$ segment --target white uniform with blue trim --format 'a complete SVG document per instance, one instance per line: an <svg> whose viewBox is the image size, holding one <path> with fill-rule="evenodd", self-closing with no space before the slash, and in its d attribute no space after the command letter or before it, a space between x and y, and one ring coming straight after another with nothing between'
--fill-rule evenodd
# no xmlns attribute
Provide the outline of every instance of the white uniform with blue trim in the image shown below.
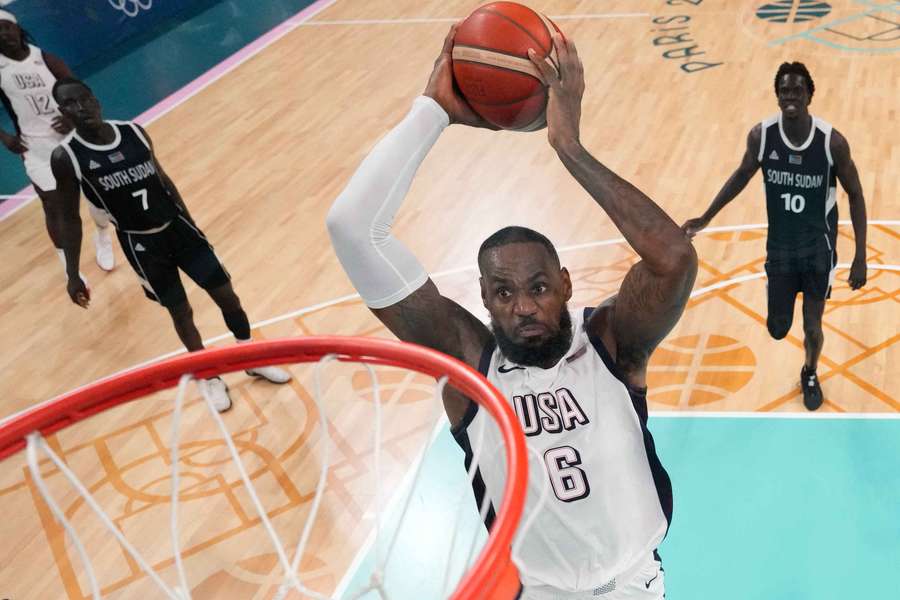
<svg viewBox="0 0 900 600"><path fill-rule="evenodd" d="M671 481L657 458L653 441L647 429L646 391L631 389L623 382L601 341L589 335L583 326L591 308L572 313L573 340L564 358L551 369L519 366L509 361L491 344L485 351L479 368L511 403L524 430L530 451L529 490L522 522L526 522L535 509L545 486L550 486L548 498L530 529L524 533L518 553L522 564L523 599L576 598L662 598L664 581L655 550L666 534L672 511ZM492 506L487 519L488 527L500 502L507 475L502 440L490 417L473 403L462 422L454 430L454 435L467 455L467 463L480 446L479 470L473 484L477 500L484 493ZM482 428L485 436L479 445Z"/></svg>
<svg viewBox="0 0 900 600"><path fill-rule="evenodd" d="M29 55L20 62L0 55L0 89L3 103L6 107L28 149L23 158L29 179L42 190L51 191L56 190L56 182L50 167L50 157L55 148L65 136L56 132L52 126L54 118L61 115L52 94L52 88L57 79L46 64L41 48L29 44Z"/></svg>

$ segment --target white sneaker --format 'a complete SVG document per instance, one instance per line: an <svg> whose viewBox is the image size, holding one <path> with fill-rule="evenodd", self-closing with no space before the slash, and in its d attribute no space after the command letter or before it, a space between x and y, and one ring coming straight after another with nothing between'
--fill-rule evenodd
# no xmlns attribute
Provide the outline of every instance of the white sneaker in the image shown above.
<svg viewBox="0 0 900 600"><path fill-rule="evenodd" d="M251 376L264 378L265 379L272 383L281 384L289 382L292 378L289 372L281 368L269 366L270 367L259 367L246 370L246 373Z"/></svg>
<svg viewBox="0 0 900 600"><path fill-rule="evenodd" d="M223 413L231 409L233 404L229 393L229 389L226 383L219 377L209 378L200 382L205 385L214 407L218 412Z"/></svg>
<svg viewBox="0 0 900 600"><path fill-rule="evenodd" d="M115 260L114 256L111 236L108 228L97 228L94 235L94 240L96 255L96 261L99 267L106 271L111 271L115 266Z"/></svg>

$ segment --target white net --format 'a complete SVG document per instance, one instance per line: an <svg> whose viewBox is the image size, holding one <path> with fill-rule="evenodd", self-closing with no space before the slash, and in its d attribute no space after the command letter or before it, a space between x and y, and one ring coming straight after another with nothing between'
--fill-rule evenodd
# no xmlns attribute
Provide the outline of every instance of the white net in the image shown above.
<svg viewBox="0 0 900 600"><path fill-rule="evenodd" d="M396 415L409 408L397 406L405 400L402 393L391 393L388 402L382 401L382 388L372 366L363 364L369 385L361 384L355 375L352 381L371 395L371 429L355 432L370 439L374 450L367 464L371 501L371 548L365 559L372 564L367 571L362 564L351 565L357 576L336 586L318 585L315 577L305 578L303 564L328 485L341 475L333 470L332 453L343 442L332 439L333 423L329 422L328 411L323 404L322 372L336 358L328 355L315 366L313 373L314 397L318 420L318 477L297 542L292 547L285 546L283 520L280 534L272 518L279 513L256 492L261 478L254 479L253 457L246 451L247 435L240 431L236 437L216 409L205 385L197 385L204 405L219 434L255 517L274 551L272 558L280 574L276 592L246 597L283 599L294 598L336 599L380 598L391 600L410 597L410 586L422 593L417 598L445 598L451 595L463 573L470 568L486 536L473 505L471 487L480 459L478 450L464 480L460 464L435 464L433 447L440 431L447 438L442 399L446 377L434 384L427 410L418 409L417 416L427 422L422 428L430 434L409 465L405 477L385 494L383 461L385 453L398 453L391 440L384 441L384 414ZM169 537L171 569L160 569L160 546L164 539L161 535L144 551L152 554L148 559L122 534L121 519L111 518L87 488L39 433L28 436L27 464L38 491L76 550L90 596L96 600L103 597L95 568L71 519L72 509L61 510L44 481L38 454L42 453L61 472L83 502L114 537L136 572L142 573L159 592L158 596L174 600L193 600L212 596L197 592L203 582L192 580L184 558L185 525L189 526L187 538L200 535L193 518L179 521L181 499L192 498L193 486L187 485L185 464L196 459L196 440L185 440L184 421L185 399L193 377L182 376L171 412L167 457L169 465ZM418 485L426 469L456 477L453 496L439 517L450 521L440 528L437 517L427 511L436 503ZM409 547L435 546L434 550L419 568L409 563ZM478 440L472 447L481 449L486 419L469 434ZM505 450L501 445L486 454L503 457ZM489 509L486 499L480 508L481 522ZM404 549L400 562L393 560L399 548ZM416 576L428 581L426 593ZM148 540L140 539L142 550ZM459 525L468 518L468 526ZM338 454L349 452L343 447Z"/></svg>

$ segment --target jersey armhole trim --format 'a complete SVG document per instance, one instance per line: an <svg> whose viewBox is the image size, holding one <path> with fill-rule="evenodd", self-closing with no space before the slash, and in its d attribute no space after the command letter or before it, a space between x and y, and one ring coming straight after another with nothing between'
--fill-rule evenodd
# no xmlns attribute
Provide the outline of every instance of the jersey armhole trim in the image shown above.
<svg viewBox="0 0 900 600"><path fill-rule="evenodd" d="M464 434L479 410L479 405L476 401L469 399L469 403L463 416L459 423L451 428L451 433L455 438L460 434ZM491 361L496 345L495 339L491 338L485 345L482 351L479 361L478 370L483 376L487 377Z"/></svg>
<svg viewBox="0 0 900 600"><path fill-rule="evenodd" d="M629 384L623 373L622 373L609 353L600 337L593 334L587 327L587 323L589 318L595 309L595 307L585 307L584 314L585 331L591 344L594 348L611 374L623 384L628 392L640 396L646 396L647 391L647 387L636 387Z"/></svg>
<svg viewBox="0 0 900 600"><path fill-rule="evenodd" d="M74 170L79 183L80 184L83 178L80 166L73 152L68 143L63 143L59 145L66 151Z"/></svg>
<svg viewBox="0 0 900 600"><path fill-rule="evenodd" d="M761 164L763 160L764 152L766 141L766 134L767 130L766 121L760 123L761 129L761 133L760 146L758 152L757 160Z"/></svg>
<svg viewBox="0 0 900 600"><path fill-rule="evenodd" d="M125 124L129 125L134 132L143 143L148 150L152 150L150 145L149 142L141 131L134 122L129 121Z"/></svg>
<svg viewBox="0 0 900 600"><path fill-rule="evenodd" d="M830 127L826 128L822 128L825 134L825 141L824 143L826 156L830 167L834 167L834 163L831 151L830 145L832 137L832 133L833 129Z"/></svg>

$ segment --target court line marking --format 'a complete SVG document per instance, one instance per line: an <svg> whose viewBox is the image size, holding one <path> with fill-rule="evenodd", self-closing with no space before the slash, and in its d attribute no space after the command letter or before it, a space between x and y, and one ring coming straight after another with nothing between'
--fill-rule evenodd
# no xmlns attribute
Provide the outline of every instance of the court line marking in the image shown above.
<svg viewBox="0 0 900 600"><path fill-rule="evenodd" d="M307 22L302 25L304 27L333 26L373 25L390 24L421 24L444 23L457 23L466 17L437 17L433 18L423 17L418 18L376 19L351 19L323 20ZM550 19L557 21L586 20L591 20L625 18L642 18L651 16L650 13L638 12L628 13L600 13L557 15L548 15Z"/></svg>
<svg viewBox="0 0 900 600"><path fill-rule="evenodd" d="M651 417L664 418L711 418L766 419L815 419L838 420L900 420L900 413L875 412L871 413L821 413L815 412L805 413L801 412L793 413L784 413L744 411L729 412L725 411L700 411L696 412L680 411L650 411Z"/></svg>
<svg viewBox="0 0 900 600"><path fill-rule="evenodd" d="M278 316L251 324L252 330L285 321L348 301L359 299L359 294L353 293L312 305ZM70 393L84 388L97 382L185 353L186 349L182 348L139 363L65 392ZM694 298L717 289L764 277L765 272L758 272L733 278L692 291L690 297ZM580 249L625 243L624 237L559 247L556 251L561 254ZM765 224L722 226L706 228L698 234L738 231L767 228ZM11 420L55 401L60 396L56 396L0 419L0 427ZM434 279L477 269L477 263L466 266L435 272L429 276ZM900 265L867 264L868 268L873 270L900 271ZM203 340L204 346L217 342L232 338L232 334L229 332ZM900 220L872 220L868 224L879 225L900 225ZM844 269L849 268L849 263L839 263L835 268ZM840 225L848 225L851 221L839 221ZM841 413L845 415L880 413Z"/></svg>
<svg viewBox="0 0 900 600"><path fill-rule="evenodd" d="M337 2L337 0L317 0L208 70L197 78L171 94L147 110L132 119L142 125L148 125L166 114L196 95L215 82L264 50L307 21ZM0 204L0 222L17 212L36 198L36 193L33 186L30 185Z"/></svg>

